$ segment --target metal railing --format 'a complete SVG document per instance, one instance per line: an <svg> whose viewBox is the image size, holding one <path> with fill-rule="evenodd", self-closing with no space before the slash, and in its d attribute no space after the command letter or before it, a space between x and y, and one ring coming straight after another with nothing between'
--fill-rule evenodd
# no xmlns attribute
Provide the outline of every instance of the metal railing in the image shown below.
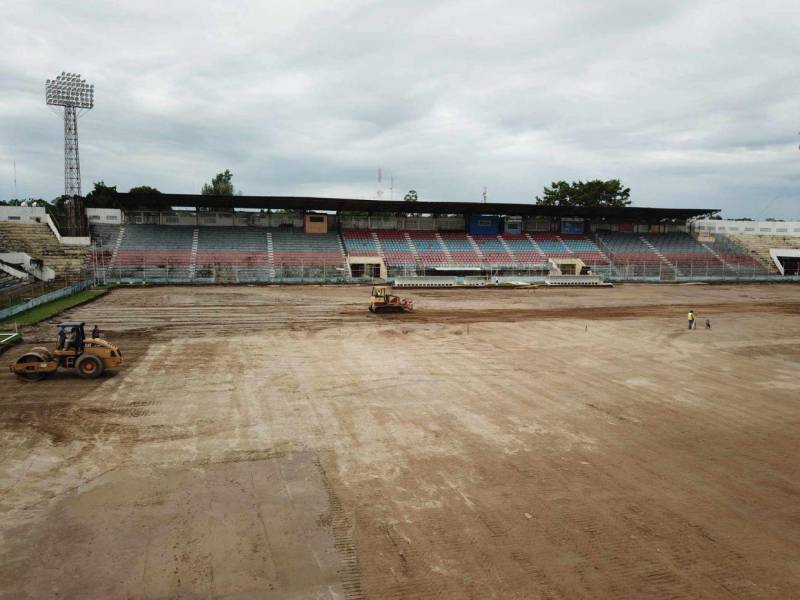
<svg viewBox="0 0 800 600"><path fill-rule="evenodd" d="M609 264L586 264L593 273L602 274L607 281L671 281L680 282L703 281L793 281L799 279L769 272L763 265L752 263L748 264L716 261L682 261L677 263L669 264L662 262L616 262Z"/></svg>
<svg viewBox="0 0 800 600"><path fill-rule="evenodd" d="M299 283L318 284L365 283L377 280L369 275L352 277L348 266L341 263L278 263L271 265L264 263L227 264L223 263L195 265L163 262L142 262L135 264L104 266L95 266L92 276L101 284L125 283L130 284L167 284L174 283L198 284ZM710 262L688 262L672 265L662 262L598 263L585 262L584 272L602 277L605 281L630 282L751 281L792 281L800 279L798 276L785 276L769 273L762 265ZM488 279L510 277L542 278L549 274L546 265L492 264L453 266L437 269L430 265L388 266L388 278L457 275L466 276L474 274ZM580 274L564 271L564 275Z"/></svg>
<svg viewBox="0 0 800 600"><path fill-rule="evenodd" d="M142 262L137 264L115 265L98 269L98 280L103 283L155 284L162 283L222 284L271 283L344 283L351 280L348 268L341 263L279 264L272 265L247 263L237 264L210 264L196 265Z"/></svg>

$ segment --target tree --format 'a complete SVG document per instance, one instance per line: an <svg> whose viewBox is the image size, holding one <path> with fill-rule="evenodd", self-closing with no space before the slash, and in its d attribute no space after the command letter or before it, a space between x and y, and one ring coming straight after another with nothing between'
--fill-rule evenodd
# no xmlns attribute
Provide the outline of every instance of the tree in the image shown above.
<svg viewBox="0 0 800 600"><path fill-rule="evenodd" d="M0 206L20 206L43 207L48 207L49 203L42 199L26 198L28 199L9 199L8 201L0 200Z"/></svg>
<svg viewBox="0 0 800 600"><path fill-rule="evenodd" d="M542 197L536 197L536 205L547 206L559 206L589 208L621 208L630 205L630 188L624 188L618 178L606 181L601 180L581 181L569 183L565 181L553 182L550 187L545 187Z"/></svg>
<svg viewBox="0 0 800 600"><path fill-rule="evenodd" d="M232 173L227 169L222 173L218 173L212 180L210 184L204 184L200 193L203 195L234 196L234 187L232 183Z"/></svg>
<svg viewBox="0 0 800 600"><path fill-rule="evenodd" d="M162 193L158 189L148 186L137 186L129 189L129 194L136 195L152 195Z"/></svg>
<svg viewBox="0 0 800 600"><path fill-rule="evenodd" d="M86 206L89 207L95 206L106 207L119 208L119 202L117 198L117 186L106 186L103 180L94 183L94 188L86 197Z"/></svg>
<svg viewBox="0 0 800 600"><path fill-rule="evenodd" d="M418 195L416 191L414 190L410 190L405 194L404 199L404 201L409 202L417 202L418 200Z"/></svg>

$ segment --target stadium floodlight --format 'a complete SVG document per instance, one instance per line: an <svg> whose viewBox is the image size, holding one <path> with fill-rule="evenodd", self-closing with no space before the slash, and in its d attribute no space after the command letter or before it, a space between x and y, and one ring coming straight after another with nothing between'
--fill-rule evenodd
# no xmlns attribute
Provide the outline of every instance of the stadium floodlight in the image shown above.
<svg viewBox="0 0 800 600"><path fill-rule="evenodd" d="M81 183L78 138L77 121L80 112L93 108L94 102L94 86L88 84L78 74L63 72L54 79L46 81L46 105L63 107L64 119L64 168L65 196L81 196Z"/></svg>

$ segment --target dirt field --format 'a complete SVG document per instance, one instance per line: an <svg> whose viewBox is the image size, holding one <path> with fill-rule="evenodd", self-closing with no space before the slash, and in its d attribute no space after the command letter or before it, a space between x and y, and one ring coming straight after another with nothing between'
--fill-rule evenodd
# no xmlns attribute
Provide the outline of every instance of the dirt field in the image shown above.
<svg viewBox="0 0 800 600"><path fill-rule="evenodd" d="M366 310L368 288L236 287L121 289L61 316L98 323L126 354L123 368L94 382L67 373L33 384L0 374L0 599L67 599L506 598L800 598L800 287L784 285L700 286L625 286L609 289L483 290L408 290L420 310L412 315L370 315ZM26 333L27 342L0 358L4 364L55 333L46 323ZM686 331L687 309L712 320L713 330Z"/></svg>

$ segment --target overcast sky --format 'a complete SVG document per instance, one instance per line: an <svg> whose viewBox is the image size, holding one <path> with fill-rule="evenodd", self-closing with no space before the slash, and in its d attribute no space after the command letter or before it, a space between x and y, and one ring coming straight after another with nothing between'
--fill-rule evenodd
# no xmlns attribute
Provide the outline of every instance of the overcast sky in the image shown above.
<svg viewBox="0 0 800 600"><path fill-rule="evenodd" d="M724 208L724 216L800 218L800 0L721 1L625 0L539 2L403 0L394 2L314 0L228 2L120 0L114 2L5 0L0 29L0 198L14 197L12 161L16 160L18 196L53 198L63 192L63 129L58 117L44 103L44 81L63 71L79 72L95 86L96 107L79 120L83 190L99 179L124 191L135 185L152 185L165 192L196 193L216 172L229 168L243 194L376 197L378 167L383 168L385 197L389 199L389 174L395 175L395 200L412 187L422 199L478 201L485 185L491 202L531 202L551 180L619 178L631 188L634 205Z"/></svg>

